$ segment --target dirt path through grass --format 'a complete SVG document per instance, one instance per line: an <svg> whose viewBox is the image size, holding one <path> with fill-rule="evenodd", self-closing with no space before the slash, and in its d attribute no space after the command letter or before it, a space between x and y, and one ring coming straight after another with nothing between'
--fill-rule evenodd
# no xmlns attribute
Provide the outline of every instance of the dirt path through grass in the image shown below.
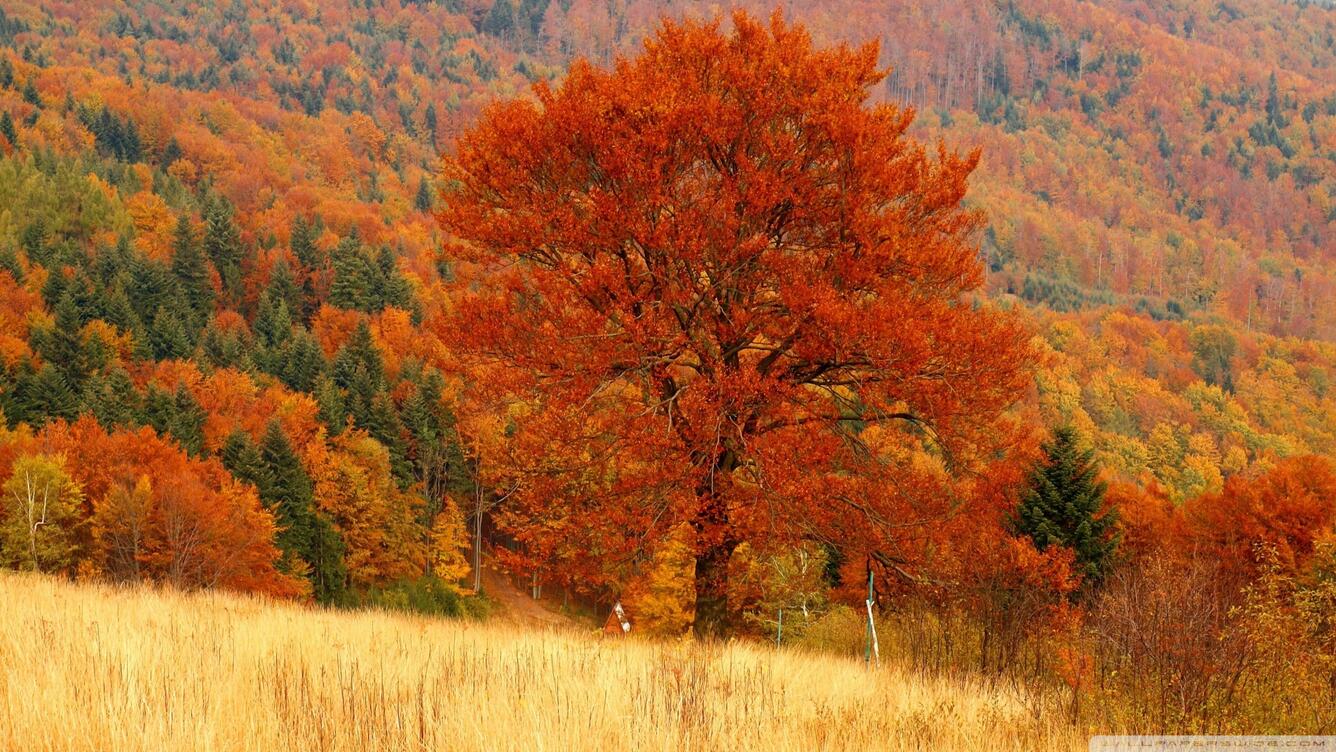
<svg viewBox="0 0 1336 752"><path fill-rule="evenodd" d="M516 586L512 578L489 556L484 558L482 580L484 593L492 600L501 606L501 613L497 615L503 620L528 627L535 627L555 629L573 629L586 630L588 626L550 608L541 600L533 600L527 589Z"/></svg>

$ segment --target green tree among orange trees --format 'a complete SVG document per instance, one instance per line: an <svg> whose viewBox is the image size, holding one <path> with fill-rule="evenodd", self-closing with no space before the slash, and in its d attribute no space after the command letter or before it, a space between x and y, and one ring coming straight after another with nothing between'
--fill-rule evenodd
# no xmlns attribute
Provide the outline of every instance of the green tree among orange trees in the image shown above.
<svg viewBox="0 0 1336 752"><path fill-rule="evenodd" d="M876 45L815 50L805 30L776 18L767 26L739 13L726 33L718 23L664 22L639 56L604 72L578 61L557 90L538 83L536 101L514 100L491 108L447 161L440 222L452 237L446 253L481 269L483 280L456 286L457 313L449 334L477 372L479 387L514 404L513 467L528 470L507 514L512 535L536 557L559 550L580 552L543 565L591 569L611 561L635 562L668 531L688 523L695 566L694 629L705 635L726 631L735 614L727 598L729 562L737 546L827 537L856 523L879 562L894 562L899 553L883 545L892 530L923 522L897 484L902 467L887 456L895 446L924 445L955 470L994 454L996 416L1016 399L1025 384L1026 334L1013 316L983 306L973 295L984 280L973 235L982 217L960 205L978 155L927 148L904 135L914 113L868 100L882 78Z"/></svg>
<svg viewBox="0 0 1336 752"><path fill-rule="evenodd" d="M1094 449L1080 447L1079 437L1073 428L1065 426L1055 429L1051 440L1044 445L1046 457L1031 473L1029 485L1017 510L1013 524L1017 532L1028 536L1041 552L1053 545L1072 549L1076 570L1086 587L1098 584L1112 569L1119 544L1117 512L1105 503L1106 484L1098 479L1099 468L1094 459Z"/></svg>

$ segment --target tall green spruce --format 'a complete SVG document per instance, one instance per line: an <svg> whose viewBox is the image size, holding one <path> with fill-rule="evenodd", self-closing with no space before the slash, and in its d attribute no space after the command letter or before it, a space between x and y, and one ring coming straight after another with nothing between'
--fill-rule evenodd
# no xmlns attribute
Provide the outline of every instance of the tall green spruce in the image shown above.
<svg viewBox="0 0 1336 752"><path fill-rule="evenodd" d="M151 384L144 397L144 422L151 426L162 436L171 437L191 456L201 456L204 452L204 424L207 416L204 410L184 384L179 384L173 393Z"/></svg>
<svg viewBox="0 0 1336 752"><path fill-rule="evenodd" d="M1080 449L1078 435L1073 428L1065 426L1054 430L1052 439L1044 445L1046 457L1031 471L1028 488L1013 518L1013 526L1017 533L1027 535L1041 552L1051 546L1063 546L1074 551L1076 571L1083 576L1082 589L1086 590L1099 584L1109 572L1114 562L1120 540L1115 509L1104 509L1105 484L1098 480L1099 467L1095 461L1093 449Z"/></svg>
<svg viewBox="0 0 1336 752"><path fill-rule="evenodd" d="M322 297L317 288L317 276L323 276L329 261L315 244L320 230L315 224L308 222L300 216L293 219L291 230L290 247L300 267L300 291L301 305L290 312L308 324L319 307Z"/></svg>
<svg viewBox="0 0 1336 752"><path fill-rule="evenodd" d="M428 212L432 209L434 204L429 183L425 177L419 183L415 201L415 208L421 212Z"/></svg>
<svg viewBox="0 0 1336 752"><path fill-rule="evenodd" d="M279 531L275 541L283 555L283 566L288 571L306 570L316 601L323 603L338 602L346 587L345 546L340 535L326 516L319 512L315 505L312 483L279 423L275 420L270 422L258 448L253 445L246 434L239 432L229 437L221 452L224 465L236 477L256 485L262 501L274 512ZM296 566L296 559L305 562L305 567Z"/></svg>
<svg viewBox="0 0 1336 752"><path fill-rule="evenodd" d="M6 111L0 115L0 136L3 136L11 147L17 147L17 138L16 131L10 112Z"/></svg>
<svg viewBox="0 0 1336 752"><path fill-rule="evenodd" d="M234 308L242 299L242 270L241 265L244 252L239 229L235 223L230 205L224 199L218 198L210 203L205 212L204 250L218 272L222 282L224 294Z"/></svg>
<svg viewBox="0 0 1336 752"><path fill-rule="evenodd" d="M352 419L354 425L365 430L389 450L393 473L403 488L412 482L413 473L402 438L402 425L393 401L389 394L382 357L365 321L361 321L348 340L336 354L331 367L331 375L335 384L344 391L342 411L330 410L331 417L343 412ZM321 398L322 414L328 404Z"/></svg>
<svg viewBox="0 0 1336 752"><path fill-rule="evenodd" d="M173 257L171 263L171 270L193 315L194 330L202 327L208 320L213 308L213 290L210 284L208 262L194 235L188 216L183 214L179 218L175 233Z"/></svg>

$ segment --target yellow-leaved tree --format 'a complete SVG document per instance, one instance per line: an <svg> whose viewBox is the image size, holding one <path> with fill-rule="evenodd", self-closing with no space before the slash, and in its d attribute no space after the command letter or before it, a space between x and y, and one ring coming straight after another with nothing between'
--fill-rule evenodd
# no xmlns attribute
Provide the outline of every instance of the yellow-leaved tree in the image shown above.
<svg viewBox="0 0 1336 752"><path fill-rule="evenodd" d="M80 512L83 496L80 486L66 473L64 457L57 455L34 454L21 456L14 462L12 473L3 486L5 515L0 527L0 559L6 566L43 572L67 571L74 562L78 547L77 527L81 524Z"/></svg>
<svg viewBox="0 0 1336 752"><path fill-rule="evenodd" d="M433 574L444 582L454 591L463 592L459 584L472 570L464 551L468 538L463 514L454 500L447 496L443 501L442 510L436 515L431 528L431 544L430 561Z"/></svg>

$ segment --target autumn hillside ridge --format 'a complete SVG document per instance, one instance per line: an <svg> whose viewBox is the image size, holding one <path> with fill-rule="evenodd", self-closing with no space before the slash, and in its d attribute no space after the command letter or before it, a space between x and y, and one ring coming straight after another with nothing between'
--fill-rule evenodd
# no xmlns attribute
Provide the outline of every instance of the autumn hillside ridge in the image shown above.
<svg viewBox="0 0 1336 752"><path fill-rule="evenodd" d="M87 0L9 0L0 9L0 585L33 597L0 650L40 652L64 673L47 680L18 659L2 663L0 735L38 747L41 708L68 707L71 739L176 747L427 747L452 734L471 746L562 746L588 718L599 741L630 743L623 713L653 719L646 746L840 748L903 738L907 746L1080 744L1086 732L1331 734L1336 724L1336 56L1336 6L1309 0L923 0L699 3L694 0ZM514 633L492 622L508 603L532 622L600 624L618 603L634 625L628 646ZM229 660L256 724L216 688ZM888 661L869 669L874 627ZM495 743L493 730L511 725L529 735ZM165 691L179 670L186 706Z"/></svg>

